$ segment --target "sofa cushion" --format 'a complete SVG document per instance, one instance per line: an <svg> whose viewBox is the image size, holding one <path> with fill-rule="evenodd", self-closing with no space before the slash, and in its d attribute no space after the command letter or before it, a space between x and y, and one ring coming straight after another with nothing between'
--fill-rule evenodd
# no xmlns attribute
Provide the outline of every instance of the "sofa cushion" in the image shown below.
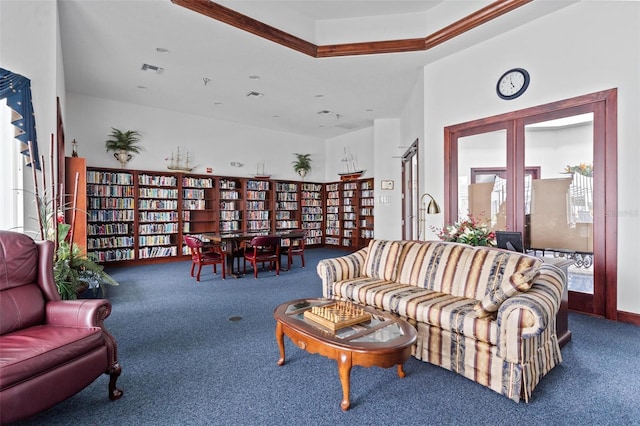
<svg viewBox="0 0 640 426"><path fill-rule="evenodd" d="M533 267L538 267L542 264L541 260L533 256L520 253L497 249L484 247L474 247L474 251L467 264L467 275L463 281L456 282L456 284L450 291L442 290L447 293L478 300L482 300L488 295L494 293L502 286L511 286L510 281L510 277L515 273Z"/></svg>
<svg viewBox="0 0 640 426"><path fill-rule="evenodd" d="M454 296L448 294L401 283L381 280L356 278L341 281L334 283L334 291L336 296L350 301L375 307L419 322L423 322L478 340L497 345L498 333L498 326L495 320L487 318L476 318L473 308L477 304L477 300Z"/></svg>
<svg viewBox="0 0 640 426"><path fill-rule="evenodd" d="M409 284L427 289L449 293L456 287L458 282L466 282L468 271L467 265L470 257L474 252L474 248L464 244L434 241L428 242L411 241L404 243L400 257L397 281L403 284Z"/></svg>
<svg viewBox="0 0 640 426"><path fill-rule="evenodd" d="M498 310L503 302L514 295L523 293L529 290L535 280L540 274L538 266L534 266L525 270L516 272L510 276L509 280L503 280L498 287L490 288L485 296L474 308L477 317L482 318L490 315Z"/></svg>
<svg viewBox="0 0 640 426"><path fill-rule="evenodd" d="M401 244L397 241L373 240L369 242L368 250L363 269L362 275L366 277L385 280L395 280L397 275L397 265L400 254Z"/></svg>
<svg viewBox="0 0 640 426"><path fill-rule="evenodd" d="M14 384L42 373L52 368L56 368L63 364L83 355L104 344L104 340L101 328L97 327L80 328L40 325L0 336L0 389L4 389Z"/></svg>

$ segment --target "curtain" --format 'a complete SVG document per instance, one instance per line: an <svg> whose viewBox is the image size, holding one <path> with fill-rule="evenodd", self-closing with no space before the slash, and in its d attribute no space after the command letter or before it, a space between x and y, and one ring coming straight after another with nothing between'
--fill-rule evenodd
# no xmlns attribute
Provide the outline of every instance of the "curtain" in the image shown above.
<svg viewBox="0 0 640 426"><path fill-rule="evenodd" d="M31 93L30 80L18 74L13 73L0 67L0 99L7 98L7 105L13 110L11 123L15 126L15 138L19 140L21 144L20 152L26 157L25 161L28 166L35 165L36 169L40 171L40 164L36 136L35 118L33 109ZM34 158L31 158L29 150L29 142L32 143Z"/></svg>

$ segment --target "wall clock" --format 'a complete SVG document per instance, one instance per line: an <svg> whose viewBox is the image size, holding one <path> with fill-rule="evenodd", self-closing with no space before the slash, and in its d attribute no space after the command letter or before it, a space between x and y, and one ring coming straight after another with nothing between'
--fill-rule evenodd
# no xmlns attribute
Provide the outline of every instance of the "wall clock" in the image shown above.
<svg viewBox="0 0 640 426"><path fill-rule="evenodd" d="M527 90L530 80L530 75L524 68L514 68L504 73L498 80L496 87L497 94L502 99L509 100L517 98Z"/></svg>

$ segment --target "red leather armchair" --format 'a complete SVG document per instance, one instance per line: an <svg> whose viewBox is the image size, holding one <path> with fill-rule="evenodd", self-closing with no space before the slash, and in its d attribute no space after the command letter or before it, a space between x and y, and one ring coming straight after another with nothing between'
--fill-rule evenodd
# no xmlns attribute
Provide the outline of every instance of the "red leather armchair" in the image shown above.
<svg viewBox="0 0 640 426"><path fill-rule="evenodd" d="M24 419L49 408L80 391L102 374L110 375L108 394L111 400L119 399L123 392L115 386L122 368L118 362L116 341L104 326L103 322L111 313L111 303L105 299L61 301L53 277L53 264L54 246L52 242L36 242L26 235L8 231L0 231L0 423L4 424Z"/></svg>

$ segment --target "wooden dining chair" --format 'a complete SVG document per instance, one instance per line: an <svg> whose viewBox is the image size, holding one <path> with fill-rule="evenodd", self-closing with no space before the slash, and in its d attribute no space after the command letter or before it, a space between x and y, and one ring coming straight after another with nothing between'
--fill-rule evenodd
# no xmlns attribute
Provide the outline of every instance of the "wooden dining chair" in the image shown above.
<svg viewBox="0 0 640 426"><path fill-rule="evenodd" d="M197 269L196 280L200 282L201 269L203 265L213 265L213 271L215 275L217 272L216 267L218 264L222 265L222 279L226 278L225 264L226 262L226 254L219 245L215 245L205 248L203 243L199 238L192 236L183 236L185 243L191 252L192 262L190 276L194 277L194 270L197 264Z"/></svg>
<svg viewBox="0 0 640 426"><path fill-rule="evenodd" d="M246 275L246 261L250 262L253 268L255 279L258 275L258 263L269 263L271 269L275 263L276 275L279 275L280 269L280 259L281 241L280 237L270 236L258 236L251 239L250 246L245 248L244 257L245 262L244 267L244 272Z"/></svg>
<svg viewBox="0 0 640 426"><path fill-rule="evenodd" d="M304 252L305 246L306 234L299 238L290 238L290 244L287 249L287 270L289 270L293 262L293 256L300 256L301 260L302 267L305 268L305 263Z"/></svg>

